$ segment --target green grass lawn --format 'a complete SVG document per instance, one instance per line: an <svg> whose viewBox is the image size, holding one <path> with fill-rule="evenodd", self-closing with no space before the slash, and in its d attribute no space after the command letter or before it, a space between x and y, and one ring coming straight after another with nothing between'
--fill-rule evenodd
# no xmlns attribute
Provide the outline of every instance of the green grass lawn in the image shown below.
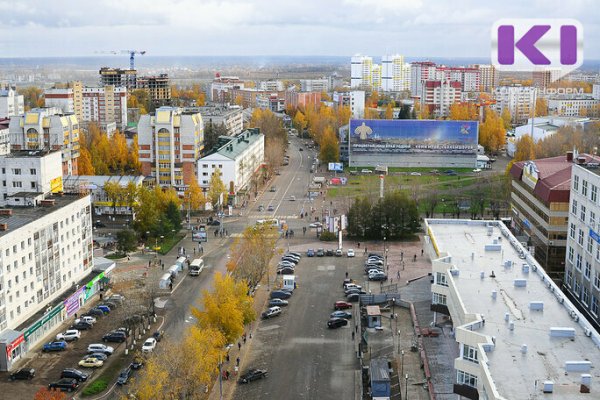
<svg viewBox="0 0 600 400"><path fill-rule="evenodd" d="M119 373L128 363L127 358L123 355L115 360L112 360L113 362L103 370L101 374L87 385L82 392L82 397L92 396L101 393L107 389L115 380Z"/></svg>
<svg viewBox="0 0 600 400"><path fill-rule="evenodd" d="M157 244L160 246L160 250L158 250L158 253L162 255L166 255L172 248L184 238L186 234L184 233L179 233L174 236L170 238L166 238Z"/></svg>

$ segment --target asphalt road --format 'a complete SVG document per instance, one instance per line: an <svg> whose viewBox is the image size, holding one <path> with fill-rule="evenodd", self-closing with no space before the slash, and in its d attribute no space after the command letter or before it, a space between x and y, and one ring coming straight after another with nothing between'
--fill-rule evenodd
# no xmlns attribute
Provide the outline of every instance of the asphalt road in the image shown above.
<svg viewBox="0 0 600 400"><path fill-rule="evenodd" d="M354 382L355 370L359 367L352 338L355 319L350 320L348 326L335 329L328 329L326 324L333 309L333 302L344 299L342 285L347 270L351 277L361 280L361 258L332 257L310 258L303 256L296 271L299 286L289 300L289 306L285 307L281 316L265 321L261 321L250 344L249 350L242 365L242 373L251 368L266 368L269 376L265 379L238 386L233 398L241 400L254 399L347 399L354 398ZM308 242L292 248L298 250L317 246Z"/></svg>

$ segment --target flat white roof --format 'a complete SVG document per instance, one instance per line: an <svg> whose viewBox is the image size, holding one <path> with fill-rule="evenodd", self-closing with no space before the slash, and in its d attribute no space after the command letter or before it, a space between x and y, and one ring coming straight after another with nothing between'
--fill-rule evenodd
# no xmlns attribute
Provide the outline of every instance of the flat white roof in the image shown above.
<svg viewBox="0 0 600 400"><path fill-rule="evenodd" d="M448 267L459 270L447 274L458 295L467 314L480 314L484 323L472 324L472 331L494 338L495 347L486 353L490 375L500 395L507 399L543 398L580 399L600 398L600 353L599 348L600 338L595 330L585 331L590 325L546 274L529 253L523 253L524 259L520 257L523 248L503 224L497 221L442 220L427 220L429 231L440 256L450 256ZM590 361L591 367L590 371L576 372L566 370L566 361ZM550 327L572 328L575 332L574 338L560 337L550 337ZM592 375L591 395L579 393L582 372ZM554 393L545 395L541 391L545 380L554 381ZM485 246L493 244L495 239L500 246L500 251L486 251ZM543 302L543 311L531 310L531 302ZM514 330L509 330L509 323L505 319L506 312L510 321L514 321ZM523 263L530 265L528 274L523 269ZM522 345L528 345L526 354L521 353ZM511 267L504 266L507 261L511 262ZM496 300L491 294L496 291Z"/></svg>

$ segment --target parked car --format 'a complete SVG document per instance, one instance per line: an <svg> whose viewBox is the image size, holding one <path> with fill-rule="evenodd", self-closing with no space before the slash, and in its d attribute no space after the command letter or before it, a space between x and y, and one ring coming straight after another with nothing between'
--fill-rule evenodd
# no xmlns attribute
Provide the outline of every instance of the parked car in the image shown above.
<svg viewBox="0 0 600 400"><path fill-rule="evenodd" d="M355 257L355 253L353 249L348 249L347 252L347 257Z"/></svg>
<svg viewBox="0 0 600 400"><path fill-rule="evenodd" d="M327 327L330 329L335 329L344 326L348 325L348 320L341 318L332 318L327 321Z"/></svg>
<svg viewBox="0 0 600 400"><path fill-rule="evenodd" d="M119 305L115 302L113 302L111 301L107 300L102 304L97 307L104 306L110 307L108 308L111 310L116 309L118 306Z"/></svg>
<svg viewBox="0 0 600 400"><path fill-rule="evenodd" d="M350 278L345 278L343 282L343 288L345 288L347 284L354 283L356 282L352 279Z"/></svg>
<svg viewBox="0 0 600 400"><path fill-rule="evenodd" d="M94 226L97 228L105 228L106 226L105 224L98 220L98 222L97 220L94 224Z"/></svg>
<svg viewBox="0 0 600 400"><path fill-rule="evenodd" d="M72 378L63 378L56 382L50 383L48 386L49 389L59 389L62 391L72 392L78 388L79 384L77 380Z"/></svg>
<svg viewBox="0 0 600 400"><path fill-rule="evenodd" d="M79 339L81 335L79 331L75 329L70 329L62 333L60 333L56 335L56 340L59 341L70 341L77 340Z"/></svg>
<svg viewBox="0 0 600 400"><path fill-rule="evenodd" d="M334 256L335 252L333 249L327 249L325 253L327 257L328 256Z"/></svg>
<svg viewBox="0 0 600 400"><path fill-rule="evenodd" d="M339 311L334 311L334 312L330 314L330 318L337 318L350 319L352 318L352 314L351 313L346 311L338 310Z"/></svg>
<svg viewBox="0 0 600 400"><path fill-rule="evenodd" d="M87 355L88 358L95 358L99 360L103 361L107 360L108 356L106 354L97 352L96 353L92 353Z"/></svg>
<svg viewBox="0 0 600 400"><path fill-rule="evenodd" d="M315 252L314 249L308 249L307 252L307 257L313 257L315 256Z"/></svg>
<svg viewBox="0 0 600 400"><path fill-rule="evenodd" d="M293 252L289 251L284 254L286 255L291 255L296 257L300 259L301 258L301 254L297 252Z"/></svg>
<svg viewBox="0 0 600 400"><path fill-rule="evenodd" d="M89 316L85 315L80 318L75 320L75 324L76 324L80 322L85 322L91 325L95 324L98 321L93 316Z"/></svg>
<svg viewBox="0 0 600 400"><path fill-rule="evenodd" d="M340 310L352 308L352 304L348 302L344 301L336 301L334 304L334 309L336 310Z"/></svg>
<svg viewBox="0 0 600 400"><path fill-rule="evenodd" d="M126 298L122 295L118 294L113 294L106 300L110 301L115 302L122 304L125 299Z"/></svg>
<svg viewBox="0 0 600 400"><path fill-rule="evenodd" d="M103 342L114 342L121 343L125 341L126 340L126 336L124 332L117 332L113 331L106 334L102 337Z"/></svg>
<svg viewBox="0 0 600 400"><path fill-rule="evenodd" d="M263 205L259 205L258 210L260 212L264 211L264 209L265 209Z"/></svg>
<svg viewBox="0 0 600 400"><path fill-rule="evenodd" d="M336 249L335 252L335 256L338 257L342 257L343 255L343 251L340 249Z"/></svg>
<svg viewBox="0 0 600 400"><path fill-rule="evenodd" d="M368 261L367 259L366 266L367 264L372 265L384 265L384 261L379 259L369 259Z"/></svg>
<svg viewBox="0 0 600 400"><path fill-rule="evenodd" d="M269 319L280 315L282 310L281 309L279 306L273 306L271 307L261 314L261 318L264 319Z"/></svg>
<svg viewBox="0 0 600 400"><path fill-rule="evenodd" d="M35 369L29 368L23 368L11 373L9 379L14 381L15 380L29 380L34 378L35 376Z"/></svg>
<svg viewBox="0 0 600 400"><path fill-rule="evenodd" d="M67 349L67 342L63 340L59 341L56 341L47 343L43 345L42 351L45 352L63 351Z"/></svg>
<svg viewBox="0 0 600 400"><path fill-rule="evenodd" d="M274 209L273 205L270 205L267 207L267 211L274 211Z"/></svg>
<svg viewBox="0 0 600 400"><path fill-rule="evenodd" d="M345 295L347 296L354 293L357 294L366 294L366 292L360 289L356 288L350 288L346 290L345 291Z"/></svg>
<svg viewBox="0 0 600 400"><path fill-rule="evenodd" d="M316 256L319 257L323 257L325 254L325 252L323 248L319 248L318 250L317 248Z"/></svg>
<svg viewBox="0 0 600 400"><path fill-rule="evenodd" d="M60 378L71 378L76 380L79 382L83 382L88 380L89 374L83 372L77 369L71 368L67 368L62 371Z"/></svg>
<svg viewBox="0 0 600 400"><path fill-rule="evenodd" d="M267 370L261 369L251 369L246 372L240 376L238 383L243 384L245 384L258 379L266 378L268 373Z"/></svg>
<svg viewBox="0 0 600 400"><path fill-rule="evenodd" d="M218 226L220 225L220 221L215 219L216 220L209 221L207 225L212 226Z"/></svg>
<svg viewBox="0 0 600 400"><path fill-rule="evenodd" d="M144 361L143 359L139 357L135 357L133 361L131 362L130 366L133 370L137 370L143 367L144 363Z"/></svg>
<svg viewBox="0 0 600 400"><path fill-rule="evenodd" d="M359 301L360 295L357 293L351 293L346 296L347 301L352 302L354 302Z"/></svg>
<svg viewBox="0 0 600 400"><path fill-rule="evenodd" d="M127 337L129 337L129 333L128 329L124 327L120 327L113 331L115 332L119 332L123 334Z"/></svg>
<svg viewBox="0 0 600 400"><path fill-rule="evenodd" d="M293 267L282 267L277 270L277 274L294 274L295 271Z"/></svg>
<svg viewBox="0 0 600 400"><path fill-rule="evenodd" d="M276 291L271 292L270 297L272 299L276 298L283 299L287 299L291 297L291 293L284 291L280 290L276 290Z"/></svg>
<svg viewBox="0 0 600 400"><path fill-rule="evenodd" d="M86 322L82 321L79 322L72 325L71 325L70 329L82 331L83 330L88 330L92 328L92 325Z"/></svg>
<svg viewBox="0 0 600 400"><path fill-rule="evenodd" d="M285 255L287 256L282 256L281 260L283 261L287 261L291 262L295 264L298 264L300 260L299 258L289 255Z"/></svg>
<svg viewBox="0 0 600 400"><path fill-rule="evenodd" d="M384 273L383 269L374 268L370 268L364 272L368 273L366 274L368 275L380 273Z"/></svg>
<svg viewBox="0 0 600 400"><path fill-rule="evenodd" d="M296 201L296 197L293 195L291 195L289 199L291 201Z"/></svg>
<svg viewBox="0 0 600 400"><path fill-rule="evenodd" d="M145 353L150 353L155 349L157 342L155 338L153 337L147 339L146 340L142 346L142 352Z"/></svg>
<svg viewBox="0 0 600 400"><path fill-rule="evenodd" d="M410 175L413 176L421 176L422 174L418 172L411 172Z"/></svg>
<svg viewBox="0 0 600 400"><path fill-rule="evenodd" d="M106 305L99 305L95 308L102 310L103 313L106 314L110 313L111 309L111 308Z"/></svg>
<svg viewBox="0 0 600 400"><path fill-rule="evenodd" d="M276 192L277 189L276 186L271 186L270 188L270 192Z"/></svg>
<svg viewBox="0 0 600 400"><path fill-rule="evenodd" d="M160 330L162 331L155 331L152 336L158 342L160 342L164 336L164 330Z"/></svg>
<svg viewBox="0 0 600 400"><path fill-rule="evenodd" d="M368 279L372 281L383 281L388 279L386 274L383 272L373 272L368 275Z"/></svg>
<svg viewBox="0 0 600 400"><path fill-rule="evenodd" d="M117 379L117 384L122 385L127 383L131 375L132 371L131 367L129 366L121 370L121 371Z"/></svg>
<svg viewBox="0 0 600 400"><path fill-rule="evenodd" d="M92 308L83 316L104 316L104 311L101 310L97 308Z"/></svg>
<svg viewBox="0 0 600 400"><path fill-rule="evenodd" d="M288 261L281 261L278 263L278 267L282 268L283 267L288 267L295 268L296 264L292 262Z"/></svg>
<svg viewBox="0 0 600 400"><path fill-rule="evenodd" d="M289 304L287 300L279 299L280 298L269 299L269 306L277 306L281 307L282 306L286 306Z"/></svg>
<svg viewBox="0 0 600 400"><path fill-rule="evenodd" d="M102 367L104 363L103 361L96 358L88 357L84 359L80 361L79 361L78 365L85 368L98 368Z"/></svg>
<svg viewBox="0 0 600 400"><path fill-rule="evenodd" d="M90 353L100 352L105 354L110 355L114 352L114 348L110 346L108 346L104 344L98 343L94 343L87 346L87 352Z"/></svg>
<svg viewBox="0 0 600 400"><path fill-rule="evenodd" d="M349 282L351 283L345 283L344 285L344 289L346 290L350 288L354 288L361 289L363 288L359 285L358 285L355 283Z"/></svg>
<svg viewBox="0 0 600 400"><path fill-rule="evenodd" d="M312 228L317 228L322 226L322 223L317 221L318 222L316 222L309 224L309 227Z"/></svg>

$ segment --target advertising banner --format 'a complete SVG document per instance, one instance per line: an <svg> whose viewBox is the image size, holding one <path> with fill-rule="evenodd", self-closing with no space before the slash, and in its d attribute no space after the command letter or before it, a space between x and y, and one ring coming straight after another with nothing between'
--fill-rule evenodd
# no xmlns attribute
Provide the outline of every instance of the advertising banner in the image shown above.
<svg viewBox="0 0 600 400"><path fill-rule="evenodd" d="M328 170L331 171L343 172L343 164L341 163L335 163L332 162L328 163Z"/></svg>

